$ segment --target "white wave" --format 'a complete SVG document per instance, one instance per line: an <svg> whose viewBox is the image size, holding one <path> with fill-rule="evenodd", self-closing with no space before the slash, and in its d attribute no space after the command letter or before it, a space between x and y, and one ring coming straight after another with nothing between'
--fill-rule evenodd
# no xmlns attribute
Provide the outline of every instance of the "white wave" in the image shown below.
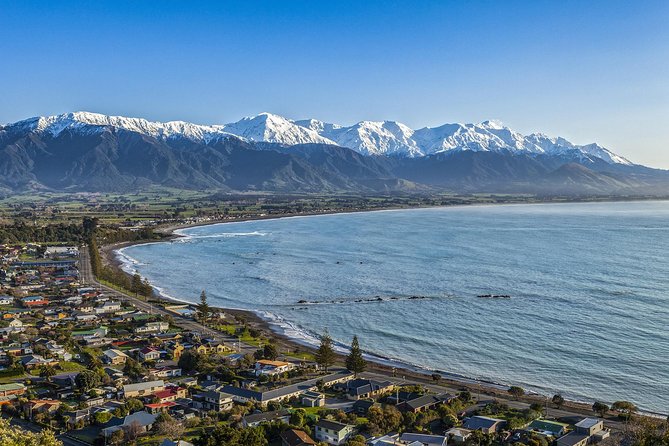
<svg viewBox="0 0 669 446"><path fill-rule="evenodd" d="M268 235L268 233L256 231L252 232L225 232L212 234L200 235L193 235L181 233L175 230L175 234L181 236L173 241L176 243L189 243L194 240L202 239L221 238L248 237L258 236L262 237Z"/></svg>

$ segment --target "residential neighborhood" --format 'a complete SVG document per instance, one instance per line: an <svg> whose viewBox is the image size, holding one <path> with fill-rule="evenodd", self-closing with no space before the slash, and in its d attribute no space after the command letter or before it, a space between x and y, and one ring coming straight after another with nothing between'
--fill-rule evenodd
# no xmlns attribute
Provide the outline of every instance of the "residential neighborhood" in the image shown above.
<svg viewBox="0 0 669 446"><path fill-rule="evenodd" d="M0 272L0 400L3 416L54 429L63 438L85 444L110 444L135 443L161 445L212 445L233 431L247 441L228 444L317 445L408 445L485 444L582 446L605 440L612 432L600 417L587 416L555 419L545 407L505 403L489 396L482 400L465 389L445 389L434 378L431 384L367 373L362 356L342 367L320 358L319 354L280 352L272 342L234 316L211 308L206 319L198 316L202 310L196 305L178 305L142 300L100 285L87 275L85 247L40 248L36 246L0 246L2 261Z"/></svg>

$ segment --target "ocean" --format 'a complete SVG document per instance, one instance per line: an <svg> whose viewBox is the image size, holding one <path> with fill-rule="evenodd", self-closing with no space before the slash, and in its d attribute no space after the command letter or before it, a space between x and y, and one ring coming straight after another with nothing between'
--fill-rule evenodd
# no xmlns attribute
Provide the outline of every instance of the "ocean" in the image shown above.
<svg viewBox="0 0 669 446"><path fill-rule="evenodd" d="M119 253L127 268L140 271L166 296L196 303L204 288L212 305L253 310L272 320L275 327L311 343L325 326L336 341L347 345L356 333L364 351L418 367L508 385L516 385L548 395L559 393L579 401L631 400L645 410L666 413L669 409L669 202L663 201L475 206L368 212L218 224L180 230L183 239L129 247ZM487 295L510 296L490 299Z"/></svg>

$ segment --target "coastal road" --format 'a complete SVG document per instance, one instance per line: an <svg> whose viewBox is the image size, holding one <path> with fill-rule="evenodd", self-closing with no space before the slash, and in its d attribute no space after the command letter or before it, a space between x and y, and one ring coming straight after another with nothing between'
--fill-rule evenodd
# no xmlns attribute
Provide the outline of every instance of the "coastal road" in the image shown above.
<svg viewBox="0 0 669 446"><path fill-rule="evenodd" d="M129 302L137 308L148 313L166 315L172 317L177 325L185 329L220 340L231 346L235 345L242 354L256 352L257 347L238 342L238 338L231 336L227 333L209 328L191 319L176 315L158 306L153 305L134 296L122 293L112 288L99 283L95 278L92 272L87 246L80 249L80 263L79 267L82 281L86 285L95 287L102 291L111 298ZM465 386L438 384L434 382L427 375L424 380L412 375L404 379L400 376L394 377L387 373L370 372L364 372L361 376L369 379L402 381L407 384L421 384L431 391L437 393L447 393L456 394ZM559 409L548 404L548 418L561 418L595 416L592 411L572 407ZM492 397L488 394L489 389L484 386L480 389L481 404L490 401L494 398L510 407L523 410L529 408L530 402L513 400L497 394ZM617 430L621 430L625 427L624 423L612 418L606 418L607 427ZM473 396L477 395L476 386L468 385ZM538 399L534 402L544 402Z"/></svg>
<svg viewBox="0 0 669 446"><path fill-rule="evenodd" d="M222 341L230 346L237 343L237 338L227 333L212 329L201 324L191 319L183 317L131 295L124 293L100 283L96 279L93 274L90 261L90 257L87 246L83 246L80 250L79 270L81 275L82 284L96 288L112 299L128 302L140 310L152 314L157 314L172 317L177 325L183 328L200 334L206 337L211 337ZM256 348L249 345L241 344L240 349L242 353L254 352Z"/></svg>

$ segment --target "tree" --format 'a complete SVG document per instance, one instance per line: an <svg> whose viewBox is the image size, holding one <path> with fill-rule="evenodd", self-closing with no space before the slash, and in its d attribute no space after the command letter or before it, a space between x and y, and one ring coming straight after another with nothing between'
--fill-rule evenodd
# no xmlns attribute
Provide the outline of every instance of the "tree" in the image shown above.
<svg viewBox="0 0 669 446"><path fill-rule="evenodd" d="M202 290L200 297L200 303L196 306L198 318L202 322L206 322L209 318L211 313L211 309L208 303L207 296L205 290Z"/></svg>
<svg viewBox="0 0 669 446"><path fill-rule="evenodd" d="M85 392L91 389L96 386L100 384L100 378L98 374L93 370L87 370L89 369L81 371L75 378L75 383L79 389Z"/></svg>
<svg viewBox="0 0 669 446"><path fill-rule="evenodd" d="M12 426L10 425L8 420L0 418L0 444L3 446L60 446L64 445L61 441L56 439L53 431L49 429L45 429L38 433L29 432L18 427Z"/></svg>
<svg viewBox="0 0 669 446"><path fill-rule="evenodd" d="M611 408L621 414L625 415L625 418L630 419L633 414L637 412L637 406L632 403L628 401L617 401L612 404Z"/></svg>
<svg viewBox="0 0 669 446"><path fill-rule="evenodd" d="M133 380L139 379L147 374L147 370L137 361L131 358L127 358L123 370L124 374Z"/></svg>
<svg viewBox="0 0 669 446"><path fill-rule="evenodd" d="M290 423L291 425L300 427L304 425L306 418L306 411L303 409L297 409L291 413L290 419Z"/></svg>
<svg viewBox="0 0 669 446"><path fill-rule="evenodd" d="M134 421L129 424L123 427L125 438L132 442L134 442L142 432L143 428L138 421Z"/></svg>
<svg viewBox="0 0 669 446"><path fill-rule="evenodd" d="M605 417L605 416L609 410L609 406L604 403L600 402L595 402L592 407L593 412L594 412L600 415L601 418Z"/></svg>
<svg viewBox="0 0 669 446"><path fill-rule="evenodd" d="M39 376L44 378L49 382L51 381L51 377L52 377L57 374L56 370L53 365L49 364L45 364L47 365L42 366L40 370Z"/></svg>
<svg viewBox="0 0 669 446"><path fill-rule="evenodd" d="M433 373L431 376L432 380L436 383L439 383L442 377L441 376L439 373Z"/></svg>
<svg viewBox="0 0 669 446"><path fill-rule="evenodd" d="M328 368L334 364L335 360L335 353L332 344L332 340L327 329L326 328L321 338L319 347L315 355L315 359L318 365L320 366L327 372Z"/></svg>
<svg viewBox="0 0 669 446"><path fill-rule="evenodd" d="M350 352L346 360L346 368L350 371L354 373L355 377L366 369L367 364L362 355L357 336L354 335L351 346Z"/></svg>
<svg viewBox="0 0 669 446"><path fill-rule="evenodd" d="M125 434L123 430L122 429L118 429L112 433L109 439L110 443L115 445L119 445L123 442L125 438Z"/></svg>
<svg viewBox="0 0 669 446"><path fill-rule="evenodd" d="M565 401L564 397L560 394L558 393L553 396L552 399L553 404L559 409L564 405Z"/></svg>
<svg viewBox="0 0 669 446"><path fill-rule="evenodd" d="M139 273L135 272L132 277L130 287L130 291L136 294L137 296L142 290L142 279Z"/></svg>
<svg viewBox="0 0 669 446"><path fill-rule="evenodd" d="M208 366L207 359L205 355L198 352L194 350L190 349L185 351L181 356L178 362L178 366L186 372L195 371L199 372L203 372Z"/></svg>
<svg viewBox="0 0 669 446"><path fill-rule="evenodd" d="M352 437L347 441L346 445L349 446L366 446L367 443L365 437L362 437L364 436L358 434Z"/></svg>
<svg viewBox="0 0 669 446"><path fill-rule="evenodd" d="M266 345L265 345L263 349L263 357L270 360L276 360L278 357L278 351L275 345L270 343Z"/></svg>
<svg viewBox="0 0 669 446"><path fill-rule="evenodd" d="M96 412L93 416L94 423L98 425L102 425L106 423L112 418L112 414L108 412L102 411L98 412Z"/></svg>
<svg viewBox="0 0 669 446"><path fill-rule="evenodd" d="M514 397L516 399L522 397L525 393L524 389L518 386L512 386L508 389L508 393Z"/></svg>
<svg viewBox="0 0 669 446"><path fill-rule="evenodd" d="M183 435L184 431L184 426L178 421L173 418L168 414L160 414L154 426L154 429L157 434L168 438L172 440L179 439Z"/></svg>

